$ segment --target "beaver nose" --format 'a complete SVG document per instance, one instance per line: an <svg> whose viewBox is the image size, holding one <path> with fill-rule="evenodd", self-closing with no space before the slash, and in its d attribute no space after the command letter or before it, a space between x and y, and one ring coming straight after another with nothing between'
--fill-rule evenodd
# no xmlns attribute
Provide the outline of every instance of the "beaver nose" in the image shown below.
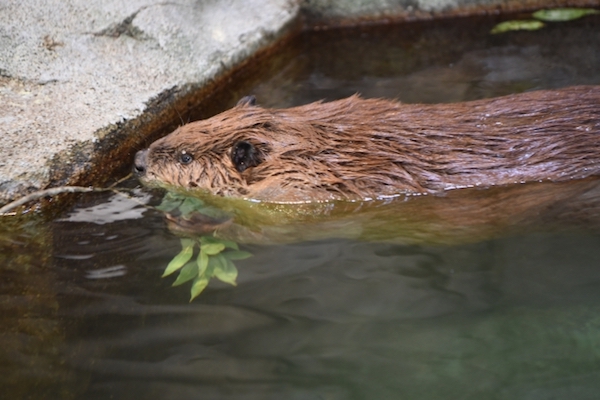
<svg viewBox="0 0 600 400"><path fill-rule="evenodd" d="M134 172L139 176L143 175L146 171L147 164L146 163L148 150L146 148L145 150L141 150L136 153L134 160Z"/></svg>

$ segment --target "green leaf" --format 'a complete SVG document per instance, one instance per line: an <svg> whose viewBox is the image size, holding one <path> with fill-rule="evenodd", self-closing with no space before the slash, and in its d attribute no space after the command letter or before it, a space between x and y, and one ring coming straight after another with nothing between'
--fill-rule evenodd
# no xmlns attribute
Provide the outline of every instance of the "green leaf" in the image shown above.
<svg viewBox="0 0 600 400"><path fill-rule="evenodd" d="M215 256L208 256L209 259L207 268L205 272L205 277L206 275L207 279L210 279L214 277L214 270L217 265L217 260L215 260Z"/></svg>
<svg viewBox="0 0 600 400"><path fill-rule="evenodd" d="M229 260L225 258L222 254L220 254L214 257L216 262L214 271L214 276L223 282L236 286L236 280L238 273L237 269L233 263Z"/></svg>
<svg viewBox="0 0 600 400"><path fill-rule="evenodd" d="M201 251L205 253L210 256L216 255L218 254L225 249L225 245L222 243L212 243L210 244L202 244L201 247Z"/></svg>
<svg viewBox="0 0 600 400"><path fill-rule="evenodd" d="M202 208L204 208L204 202L199 199L191 197L187 197L180 206L179 210L182 216L190 215L192 212L201 212Z"/></svg>
<svg viewBox="0 0 600 400"><path fill-rule="evenodd" d="M157 209L164 212L169 212L177 208L182 204L183 200L181 197L177 197L175 194L168 192L163 198L160 205L156 206L156 210Z"/></svg>
<svg viewBox="0 0 600 400"><path fill-rule="evenodd" d="M205 289L208 284L209 280L207 277L201 276L197 276L192 285L191 289L191 293L190 302L195 298Z"/></svg>
<svg viewBox="0 0 600 400"><path fill-rule="evenodd" d="M505 21L498 24L489 32L495 34L502 33L510 31L523 30L537 30L545 26L543 22L536 20L512 20L508 21Z"/></svg>
<svg viewBox="0 0 600 400"><path fill-rule="evenodd" d="M182 284L198 276L198 266L196 261L190 261L181 269L177 279L173 282L172 286L177 286Z"/></svg>
<svg viewBox="0 0 600 400"><path fill-rule="evenodd" d="M211 244L220 243L224 242L220 239L213 236L202 236L201 238L200 236L200 241L201 245Z"/></svg>
<svg viewBox="0 0 600 400"><path fill-rule="evenodd" d="M226 248L230 248L236 250L240 249L237 243L233 241L219 238L212 236L203 236L199 239L202 245L213 244L223 244Z"/></svg>
<svg viewBox="0 0 600 400"><path fill-rule="evenodd" d="M219 240L226 246L224 247L236 250L239 250L239 247L237 243L233 241L227 240Z"/></svg>
<svg viewBox="0 0 600 400"><path fill-rule="evenodd" d="M182 251L173 258L166 268L162 276L165 277L171 274L186 264L190 260L193 255L195 240L185 238L181 239Z"/></svg>
<svg viewBox="0 0 600 400"><path fill-rule="evenodd" d="M200 255L199 253L197 260L198 270L198 275L200 276L204 275L205 272L208 266L209 258L208 254L205 253L201 247Z"/></svg>
<svg viewBox="0 0 600 400"><path fill-rule="evenodd" d="M214 270L217 268L221 268L220 254L215 256L209 256L208 266L205 274L208 278L212 278L214 275Z"/></svg>
<svg viewBox="0 0 600 400"><path fill-rule="evenodd" d="M252 256L252 254L248 252L244 251L230 251L223 253L223 256L230 260L240 260L248 258Z"/></svg>
<svg viewBox="0 0 600 400"><path fill-rule="evenodd" d="M564 21L568 21L577 19L588 15L600 13L600 11L595 9L585 8L559 8L555 9L540 10L532 14L533 17L539 20L550 22Z"/></svg>

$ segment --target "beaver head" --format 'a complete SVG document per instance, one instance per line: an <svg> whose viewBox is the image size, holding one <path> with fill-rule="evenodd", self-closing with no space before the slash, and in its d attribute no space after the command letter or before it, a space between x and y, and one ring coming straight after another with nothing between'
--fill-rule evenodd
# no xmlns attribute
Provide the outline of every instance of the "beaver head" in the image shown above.
<svg viewBox="0 0 600 400"><path fill-rule="evenodd" d="M362 99L357 96L326 103L319 102L288 109L267 109L256 105L253 97L244 98L233 108L211 118L182 126L136 155L134 169L143 182L206 191L214 195L273 202L300 202L338 200L361 200L409 194L424 194L462 187L502 185L519 182L580 178L600 172L600 90L595 87L577 87L562 90L534 92L463 103L430 105L407 105L388 100Z"/></svg>
<svg viewBox="0 0 600 400"><path fill-rule="evenodd" d="M356 97L332 103L317 103L286 110L265 109L256 105L253 97L245 97L233 108L209 119L186 124L165 137L155 142L146 150L138 152L135 159L135 171L143 182L164 184L189 189L203 189L214 195L277 202L303 202L342 199L358 200L367 197L398 194L397 186L403 180L402 176L393 177L393 162L388 159L387 173L375 164L373 154L369 154L369 137L356 135L356 120L349 118L344 122L344 116L356 115L359 107L364 117L369 109L358 105L363 101ZM379 109L371 109L370 119L378 118Z"/></svg>

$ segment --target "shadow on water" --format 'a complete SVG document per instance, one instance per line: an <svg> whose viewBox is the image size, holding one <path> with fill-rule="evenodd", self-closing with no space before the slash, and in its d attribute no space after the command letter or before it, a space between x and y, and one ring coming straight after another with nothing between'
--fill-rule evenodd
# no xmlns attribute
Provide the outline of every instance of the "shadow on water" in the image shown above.
<svg viewBox="0 0 600 400"><path fill-rule="evenodd" d="M234 223L218 233L236 240L254 256L236 263L239 273L236 287L215 281L191 304L187 288L171 287L174 278L160 278L165 266L181 250L179 237L168 230L163 214L142 204L159 204L162 194L135 188L133 201L111 193L80 195L74 208L50 222L31 216L19 221L3 219L0 226L2 307L0 383L7 398L164 399L210 398L239 399L481 399L549 398L594 399L600 389L600 212L600 187L597 179L558 184L544 183L451 191L444 195L402 198L389 202L326 204L290 208L250 204L218 204L234 215ZM283 107L322 98L333 99L359 91L366 97L397 97L406 102L457 101L541 88L600 83L600 39L597 16L580 21L550 26L544 31L488 36L494 20L464 20L301 36L292 49L265 64L263 74L232 86L231 98L222 102L223 107L252 92L265 106Z"/></svg>

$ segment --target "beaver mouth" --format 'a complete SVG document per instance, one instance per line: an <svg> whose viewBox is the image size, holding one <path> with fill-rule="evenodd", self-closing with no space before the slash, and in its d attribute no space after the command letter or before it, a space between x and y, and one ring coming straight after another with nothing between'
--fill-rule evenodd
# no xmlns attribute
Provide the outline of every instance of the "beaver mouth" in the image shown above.
<svg viewBox="0 0 600 400"><path fill-rule="evenodd" d="M147 162L148 158L149 149L145 149L139 151L135 154L134 163L132 170L133 175L145 186L151 188L162 188L165 184L157 178L156 174L149 170Z"/></svg>

